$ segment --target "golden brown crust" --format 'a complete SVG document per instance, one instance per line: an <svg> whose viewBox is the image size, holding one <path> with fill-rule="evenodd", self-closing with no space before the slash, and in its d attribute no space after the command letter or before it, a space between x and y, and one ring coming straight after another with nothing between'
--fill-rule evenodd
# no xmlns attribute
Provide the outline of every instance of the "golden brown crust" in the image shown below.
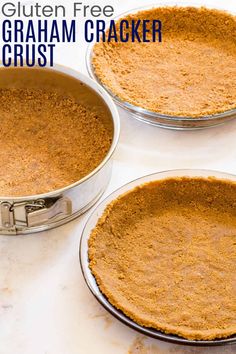
<svg viewBox="0 0 236 354"><path fill-rule="evenodd" d="M94 46L92 63L95 73L101 82L115 95L121 100L154 112L174 116L197 117L219 113L236 108L236 87L235 83L236 73L236 19L228 13L221 11L190 7L185 8L179 7L167 7L142 11L124 18L130 21L137 19L158 19L162 21L163 31L163 43L117 43L113 42L107 43L98 43Z"/></svg>
<svg viewBox="0 0 236 354"><path fill-rule="evenodd" d="M140 325L153 328L189 339L208 340L227 337L236 333L236 207L236 184L224 180L197 178L170 178L165 180L148 183L123 195L108 206L89 239L89 252L90 268L101 290L112 304Z"/></svg>
<svg viewBox="0 0 236 354"><path fill-rule="evenodd" d="M82 99L78 102L71 96L67 96L56 91L44 89L0 88L0 115L1 119L0 130L0 160L1 164L0 175L0 195L9 196L15 196L30 195L48 192L60 188L65 187L79 180L96 168L104 158L110 148L113 134L113 127L111 119L103 111L86 105Z"/></svg>

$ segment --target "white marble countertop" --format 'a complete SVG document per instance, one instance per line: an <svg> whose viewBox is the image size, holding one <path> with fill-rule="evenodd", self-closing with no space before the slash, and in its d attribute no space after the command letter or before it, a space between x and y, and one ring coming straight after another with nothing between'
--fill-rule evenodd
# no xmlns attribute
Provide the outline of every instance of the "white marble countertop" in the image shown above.
<svg viewBox="0 0 236 354"><path fill-rule="evenodd" d="M130 329L108 314L93 297L86 286L81 273L78 257L78 246L84 223L91 210L86 215L57 229L32 235L11 237L0 236L0 354L129 354L184 354L196 353L205 354L229 354L236 353L236 346L231 346L205 349L176 346L145 337ZM171 131L150 126L135 120L120 110L121 124L121 135L119 144L114 157L113 175L105 196L126 182L143 175L168 169L185 168L204 168L236 173L236 121L214 128L192 132ZM59 45L55 61L86 73L85 57L86 43L82 43L69 46ZM97 0L97 4L113 4L117 14L141 5L148 5L149 1L121 0ZM194 2L236 10L236 2L231 0L218 0L200 1L194 0ZM47 3L60 3L58 0L54 0ZM68 0L61 3L68 4L73 1ZM89 0L85 4L96 3ZM45 0L38 2L47 4Z"/></svg>

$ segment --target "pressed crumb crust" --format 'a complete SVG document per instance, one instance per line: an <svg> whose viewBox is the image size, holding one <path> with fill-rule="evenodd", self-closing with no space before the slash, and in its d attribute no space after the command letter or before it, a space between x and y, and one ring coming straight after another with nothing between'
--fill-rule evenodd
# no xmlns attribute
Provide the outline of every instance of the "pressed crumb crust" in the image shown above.
<svg viewBox="0 0 236 354"><path fill-rule="evenodd" d="M121 100L154 112L174 116L196 117L221 113L236 108L236 18L225 12L203 8L185 7L164 7L138 12L137 14L129 15L123 18L127 20L148 19L146 20L158 19L162 21L163 39L161 43L130 43L100 42L95 45L93 52L92 64L96 75L101 82L105 86L116 96ZM119 34L119 21L116 28Z"/></svg>
<svg viewBox="0 0 236 354"><path fill-rule="evenodd" d="M138 324L194 340L209 340L231 336L236 333L236 184L223 180L185 177L187 178L172 178L143 185L119 197L108 206L92 232L89 241L89 255L90 267L100 289L110 302Z"/></svg>
<svg viewBox="0 0 236 354"><path fill-rule="evenodd" d="M67 186L79 180L96 168L104 158L110 148L113 135L113 127L111 119L103 111L86 105L86 98L77 101L72 97L62 94L55 90L12 88L0 88L0 115L1 119L0 130L0 160L1 164L0 175L0 194L6 196L18 196L43 193Z"/></svg>

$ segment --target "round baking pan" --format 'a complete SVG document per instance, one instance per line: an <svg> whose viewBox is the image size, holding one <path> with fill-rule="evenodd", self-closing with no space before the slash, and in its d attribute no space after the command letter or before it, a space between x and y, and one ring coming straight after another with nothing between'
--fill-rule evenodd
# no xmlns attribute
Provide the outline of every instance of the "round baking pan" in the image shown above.
<svg viewBox="0 0 236 354"><path fill-rule="evenodd" d="M232 181L236 181L236 176L229 174L216 171L204 170L184 170L170 170L149 175L135 180L125 185L114 192L99 204L88 219L83 231L80 243L79 256L82 271L86 284L99 303L115 317L122 322L132 328L145 335L158 339L177 344L197 346L218 346L236 343L236 335L224 339L206 340L188 340L175 335L167 334L154 329L141 326L129 318L121 311L115 308L101 292L89 267L88 250L88 242L91 232L95 227L99 219L102 215L108 204L121 195L144 183L146 183L172 177L212 177Z"/></svg>
<svg viewBox="0 0 236 354"><path fill-rule="evenodd" d="M46 80L47 74L51 75L51 82L53 87L53 75L59 74L64 77L64 83L62 89L66 92L68 88L65 79L72 78L85 86L98 101L98 105L103 105L111 117L113 129L113 136L110 148L103 160L92 172L76 182L59 189L42 194L12 197L4 196L0 197L0 234L14 235L19 234L26 234L50 229L63 224L75 218L83 213L91 207L102 195L110 180L112 164L112 156L118 142L120 127L120 123L118 113L115 105L110 97L101 86L89 78L78 72L63 66L55 65L54 67L40 68L29 68L25 69L19 68L14 68L13 84L21 79L20 70L42 70L40 77L40 84ZM28 77L20 83L25 87L33 87L39 75L35 77L31 75L33 79ZM7 74L5 78L4 71L10 69L1 68L0 81L2 88L7 82ZM83 96L83 91L79 93Z"/></svg>
<svg viewBox="0 0 236 354"><path fill-rule="evenodd" d="M93 51L94 44L92 43L87 47L86 62L87 70L91 78L96 81L105 88L105 89L113 99L117 105L129 113L133 117L139 120L152 125L164 128L179 130L192 130L201 129L214 126L219 125L236 118L236 109L229 110L221 113L210 115L195 117L167 115L151 111L129 103L121 99L116 95L106 86L102 83L96 74L92 65ZM135 14L140 11L148 10L154 8L170 6L171 7L175 6L186 7L190 6L198 7L202 6L190 2L180 1L178 4L166 2L160 2L143 7L139 7L123 13L114 18L116 21L130 14ZM225 10L222 8L204 5L208 9L212 9Z"/></svg>

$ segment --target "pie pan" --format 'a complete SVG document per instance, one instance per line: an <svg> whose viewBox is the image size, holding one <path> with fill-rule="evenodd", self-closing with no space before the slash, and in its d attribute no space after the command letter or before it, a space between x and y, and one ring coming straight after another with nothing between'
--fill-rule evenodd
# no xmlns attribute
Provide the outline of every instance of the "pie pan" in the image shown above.
<svg viewBox="0 0 236 354"><path fill-rule="evenodd" d="M92 293L95 297L104 307L107 310L115 317L128 326L146 335L159 339L170 342L184 345L203 346L215 346L236 343L236 335L230 337L211 340L189 340L176 335L167 334L158 330L140 325L128 317L121 311L117 309L111 304L106 296L101 292L91 271L89 266L88 251L89 250L88 243L89 238L97 223L107 206L118 197L145 183L162 180L168 178L190 177L215 178L221 180L232 182L236 182L236 176L225 173L215 171L203 170L172 170L157 173L143 177L133 181L118 189L98 205L88 219L83 231L81 240L79 254L82 272L86 283Z"/></svg>
<svg viewBox="0 0 236 354"><path fill-rule="evenodd" d="M165 128L181 130L194 130L219 125L236 118L236 109L227 110L223 112L212 114L201 115L194 117L185 115L183 116L178 115L178 116L160 113L145 109L140 106L133 104L122 99L117 95L107 86L101 82L94 69L92 61L94 56L93 51L94 45L92 42L88 47L86 57L87 70L90 76L105 88L105 89L111 96L117 105L129 113L133 117L141 121L157 126ZM114 18L116 21L129 15L133 15L140 11L148 10L160 7L172 7L176 4L164 3L159 3L148 6L141 7L128 11ZM201 7L199 6L184 2L178 2L177 9L178 6L185 7ZM206 6L207 9L213 10L216 9ZM164 34L163 36L163 42L164 40Z"/></svg>
<svg viewBox="0 0 236 354"><path fill-rule="evenodd" d="M118 112L113 102L104 89L90 79L74 70L56 64L54 67L40 68L0 68L0 83L3 88L20 83L23 87L34 87L35 83L45 86L48 82L51 88L57 88L55 78L60 77L61 89L67 93L71 91L89 105L92 98L94 106L103 107L108 113L109 118L113 132L109 150L95 169L76 182L59 189L53 190L43 194L12 196L5 195L0 197L0 234L12 235L21 234L26 234L46 230L63 224L73 219L88 210L102 195L110 179L112 164L112 156L118 142L120 127ZM12 79L9 84L7 70L13 70ZM29 74L22 74L22 70L26 70ZM86 96L86 92L90 92L91 96Z"/></svg>

